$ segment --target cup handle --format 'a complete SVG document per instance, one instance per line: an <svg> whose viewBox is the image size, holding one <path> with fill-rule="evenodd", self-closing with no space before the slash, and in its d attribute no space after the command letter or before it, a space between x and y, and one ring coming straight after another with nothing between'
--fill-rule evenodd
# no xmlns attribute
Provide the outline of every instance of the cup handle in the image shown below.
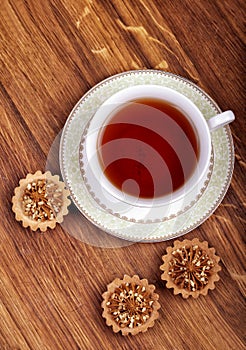
<svg viewBox="0 0 246 350"><path fill-rule="evenodd" d="M213 131L228 124L233 121L234 121L235 117L234 113L230 110L229 110L210 118L207 122L210 131Z"/></svg>

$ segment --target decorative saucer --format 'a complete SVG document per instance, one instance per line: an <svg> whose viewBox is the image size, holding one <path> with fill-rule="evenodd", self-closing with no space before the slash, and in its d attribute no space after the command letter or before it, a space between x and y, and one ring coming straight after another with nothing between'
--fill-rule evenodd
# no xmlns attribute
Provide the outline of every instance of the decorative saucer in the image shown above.
<svg viewBox="0 0 246 350"><path fill-rule="evenodd" d="M221 202L229 186L233 170L234 156L233 143L229 126L224 127L211 133L213 151L210 168L199 189L196 193L191 194L191 200L187 199L178 205L158 212L142 218L137 209L129 215L129 207L126 215L122 212L117 211L117 203L113 204L108 209L97 200L97 196L89 191L82 175L80 167L81 149L81 139L89 120L104 101L117 91L130 86L144 84L152 84L166 86L181 92L193 101L201 111L205 118L208 119L221 111L217 105L206 93L193 83L179 76L166 72L154 70L142 70L125 72L111 77L99 83L84 95L75 106L68 118L63 130L60 145L60 166L64 181L70 191L72 200L81 212L94 224L103 230L113 235L126 240L147 242L162 241L183 235L198 226L209 217Z"/></svg>

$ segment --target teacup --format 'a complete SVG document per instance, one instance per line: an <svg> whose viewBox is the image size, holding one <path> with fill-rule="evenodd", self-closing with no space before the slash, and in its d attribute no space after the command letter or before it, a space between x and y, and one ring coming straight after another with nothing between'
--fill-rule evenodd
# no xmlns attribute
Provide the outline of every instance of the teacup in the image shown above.
<svg viewBox="0 0 246 350"><path fill-rule="evenodd" d="M227 111L212 117L207 122L198 107L188 98L175 90L166 87L155 85L137 85L122 90L114 94L102 104L91 119L84 140L83 149L84 164L90 168L89 174L95 175L86 179L90 186L90 181L99 181L104 191L120 201L132 205L143 207L149 207L162 206L179 200L195 188L204 177L208 170L211 154L211 132L233 121L235 117L232 111Z"/></svg>

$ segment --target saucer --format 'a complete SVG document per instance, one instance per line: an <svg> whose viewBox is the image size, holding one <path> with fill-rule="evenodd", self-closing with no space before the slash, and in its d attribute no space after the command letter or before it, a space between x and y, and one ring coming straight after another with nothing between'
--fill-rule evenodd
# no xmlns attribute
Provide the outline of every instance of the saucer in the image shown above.
<svg viewBox="0 0 246 350"><path fill-rule="evenodd" d="M152 84L170 87L184 94L196 104L206 119L222 112L215 102L203 91L193 83L183 78L167 72L152 70L144 70L142 71L130 71L113 76L99 83L83 96L76 105L69 116L63 130L60 145L60 166L64 181L70 191L72 200L81 212L94 224L103 230L115 236L131 241L151 242L167 240L187 233L199 225L209 217L221 202L229 186L233 170L234 158L233 143L229 125L211 133L213 150L209 170L198 189L186 197L184 201L168 207L150 213L141 213L140 207L129 211L129 207L119 210L119 203L110 201L106 205L99 200L96 192L91 190L85 182L80 170L81 150L81 140L90 119L102 103L117 91L130 86L144 84Z"/></svg>

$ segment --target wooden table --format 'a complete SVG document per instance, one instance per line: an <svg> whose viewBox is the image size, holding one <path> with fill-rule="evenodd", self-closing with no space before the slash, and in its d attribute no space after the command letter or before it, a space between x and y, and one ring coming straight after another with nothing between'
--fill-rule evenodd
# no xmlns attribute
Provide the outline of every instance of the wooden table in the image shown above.
<svg viewBox="0 0 246 350"><path fill-rule="evenodd" d="M245 12L245 2L240 0L207 1L117 0L2 0L0 9L1 61L1 105L0 132L1 142L0 165L1 188L0 205L1 220L0 235L1 250L0 261L0 348L5 350L46 349L108 349L168 349L243 350L243 313L245 289L243 235L245 228L245 203L244 188L245 160L244 155L245 127L243 79L243 16ZM169 71L189 79L207 92L218 104L222 110L233 109L237 119L231 126L235 147L235 167L231 185L221 205L209 219L193 231L185 235L188 240L197 237L201 240L207 240L221 258L222 269L217 287L205 297L185 300L173 294L160 279L161 256L173 241L144 244L138 243L114 249L98 247L84 243L72 236L61 225L42 234L24 228L15 219L11 207L11 199L18 180L39 169L44 172L49 151L56 137L62 129L71 110L80 97L97 83L110 76L125 71L148 68ZM131 275L136 274L156 285L161 304L160 317L153 328L141 335L125 337L113 333L101 316L101 295L106 289L107 284L117 277L122 277L125 273ZM81 231L89 235L108 237L81 215L78 225ZM76 206L71 206L68 218L79 216Z"/></svg>

